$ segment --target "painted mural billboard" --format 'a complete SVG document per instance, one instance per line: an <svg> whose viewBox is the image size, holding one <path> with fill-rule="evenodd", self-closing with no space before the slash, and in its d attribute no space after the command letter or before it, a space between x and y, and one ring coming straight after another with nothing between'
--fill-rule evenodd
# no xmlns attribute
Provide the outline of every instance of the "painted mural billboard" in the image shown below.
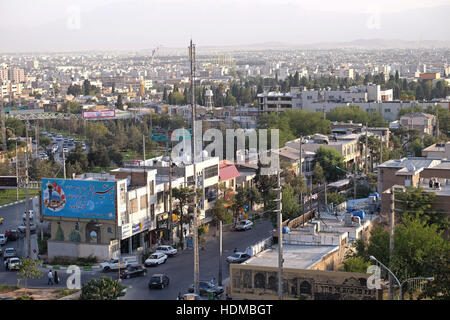
<svg viewBox="0 0 450 320"><path fill-rule="evenodd" d="M73 218L116 220L116 186L115 182L81 180L46 179L42 179L41 194L42 212L43 216L49 216Z"/></svg>

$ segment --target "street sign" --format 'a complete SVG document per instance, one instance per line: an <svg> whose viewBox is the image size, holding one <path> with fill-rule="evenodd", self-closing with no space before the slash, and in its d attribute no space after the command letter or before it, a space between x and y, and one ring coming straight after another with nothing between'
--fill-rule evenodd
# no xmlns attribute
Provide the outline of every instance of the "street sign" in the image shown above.
<svg viewBox="0 0 450 320"><path fill-rule="evenodd" d="M155 141L159 141L163 142L167 141L171 141L171 137L174 130L158 129L153 129L152 132L152 140ZM186 140L190 140L192 134L192 130L190 128L189 130L189 134L187 134L183 137L184 136L182 134L178 134L176 137L176 141L182 141L183 139L184 138Z"/></svg>

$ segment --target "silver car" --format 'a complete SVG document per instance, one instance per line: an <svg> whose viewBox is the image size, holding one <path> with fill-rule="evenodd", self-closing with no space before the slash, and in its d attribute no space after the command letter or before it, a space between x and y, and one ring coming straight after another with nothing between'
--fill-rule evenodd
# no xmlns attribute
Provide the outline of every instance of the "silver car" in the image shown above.
<svg viewBox="0 0 450 320"><path fill-rule="evenodd" d="M4 234L0 234L0 245L5 245L7 241L7 239Z"/></svg>

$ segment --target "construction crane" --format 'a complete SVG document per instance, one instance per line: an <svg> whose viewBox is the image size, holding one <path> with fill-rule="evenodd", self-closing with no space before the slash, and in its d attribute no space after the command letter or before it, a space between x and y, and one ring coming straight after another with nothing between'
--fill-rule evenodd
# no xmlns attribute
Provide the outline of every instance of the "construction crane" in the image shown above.
<svg viewBox="0 0 450 320"><path fill-rule="evenodd" d="M153 65L154 61L154 57L157 52L161 46L157 46L156 48L152 50L151 64Z"/></svg>

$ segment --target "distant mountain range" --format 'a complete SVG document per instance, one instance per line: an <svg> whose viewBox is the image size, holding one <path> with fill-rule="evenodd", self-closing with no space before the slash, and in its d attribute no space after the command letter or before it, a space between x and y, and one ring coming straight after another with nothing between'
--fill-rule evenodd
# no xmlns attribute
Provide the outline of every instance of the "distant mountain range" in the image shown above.
<svg viewBox="0 0 450 320"><path fill-rule="evenodd" d="M359 39L348 42L322 42L306 44L300 44L281 42L272 42L258 43L246 45L226 46L205 46L200 49L207 50L239 50L288 49L369 49L392 49L396 48L401 49L421 49L444 48L450 48L450 41L431 40L415 41L410 41L395 39Z"/></svg>

